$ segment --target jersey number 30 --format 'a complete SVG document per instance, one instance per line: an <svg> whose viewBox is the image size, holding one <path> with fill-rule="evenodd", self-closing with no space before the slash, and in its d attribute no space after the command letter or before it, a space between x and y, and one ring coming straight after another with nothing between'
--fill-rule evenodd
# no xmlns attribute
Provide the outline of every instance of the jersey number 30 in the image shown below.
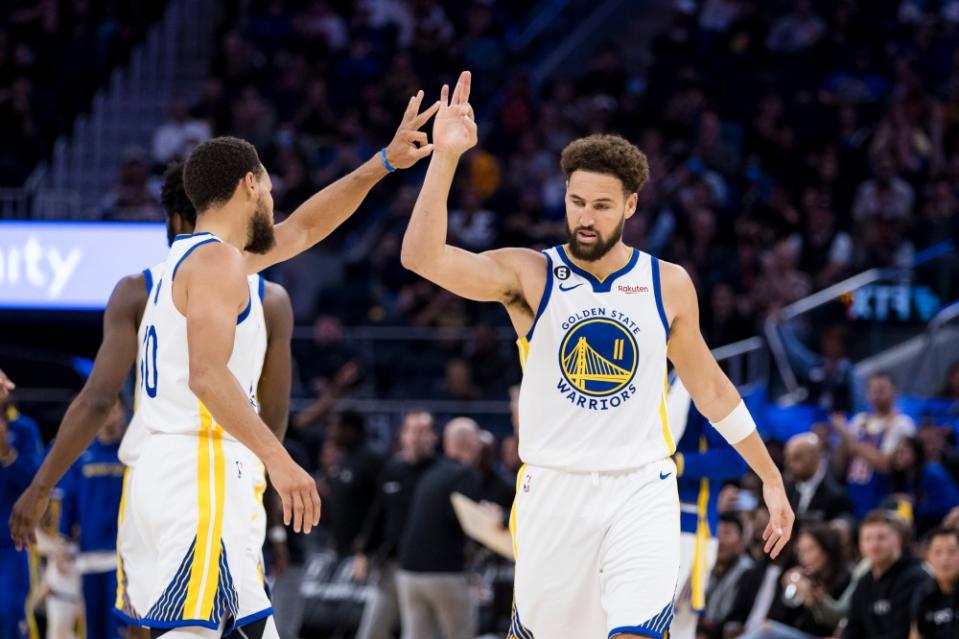
<svg viewBox="0 0 959 639"><path fill-rule="evenodd" d="M142 348L142 358L140 364L140 369L141 383L147 394L151 398L155 398L157 393L157 387L158 373L156 364L157 352L157 333L154 325L148 325L145 330Z"/></svg>

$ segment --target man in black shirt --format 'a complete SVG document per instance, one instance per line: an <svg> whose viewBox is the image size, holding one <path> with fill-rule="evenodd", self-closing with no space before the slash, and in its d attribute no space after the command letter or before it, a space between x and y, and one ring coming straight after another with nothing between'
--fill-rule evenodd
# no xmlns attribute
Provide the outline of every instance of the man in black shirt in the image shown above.
<svg viewBox="0 0 959 639"><path fill-rule="evenodd" d="M908 639L910 631L910 605L917 591L930 579L917 559L902 554L905 522L893 513L882 510L874 510L867 515L860 527L860 548L862 556L871 562L871 570L861 578L853 594L847 624L842 635L844 639Z"/></svg>
<svg viewBox="0 0 959 639"><path fill-rule="evenodd" d="M379 481L379 491L363 531L357 541L358 549L353 568L358 580L366 580L371 560L376 570L373 575L375 583L372 597L367 603L356 639L389 639L399 619L399 607L395 582L396 556L416 487L422 475L434 464L437 440L432 416L426 411L412 411L404 417L399 437L400 450L397 456L384 468Z"/></svg>
<svg viewBox="0 0 959 639"><path fill-rule="evenodd" d="M477 500L481 491L481 476L475 467L481 450L479 428L473 420L464 418L450 420L444 431L443 443L445 458L438 460L422 477L416 488L407 524L400 543L397 582L404 639L433 638L439 633L444 639L471 639L475 637L476 617L469 593L468 579L465 570L465 538L450 501L451 494L458 492Z"/></svg>
<svg viewBox="0 0 959 639"><path fill-rule="evenodd" d="M347 411L337 416L331 435L336 452L335 461L329 468L329 496L327 503L329 511L324 510L324 519L328 515L337 554L342 557L352 554L353 544L365 522L369 510L377 493L378 481L383 463L380 457L366 447L364 418L358 413Z"/></svg>
<svg viewBox="0 0 959 639"><path fill-rule="evenodd" d="M828 472L827 464L821 454L820 438L815 433L803 433L794 436L787 443L785 449L785 465L787 470L786 493L798 520L806 522L813 521L828 521L841 516L852 516L852 504L846 494L845 490Z"/></svg>
<svg viewBox="0 0 959 639"><path fill-rule="evenodd" d="M954 639L959 636L959 531L950 528L938 527L929 532L926 559L932 570L934 579L920 594L917 599L912 636L917 639Z"/></svg>

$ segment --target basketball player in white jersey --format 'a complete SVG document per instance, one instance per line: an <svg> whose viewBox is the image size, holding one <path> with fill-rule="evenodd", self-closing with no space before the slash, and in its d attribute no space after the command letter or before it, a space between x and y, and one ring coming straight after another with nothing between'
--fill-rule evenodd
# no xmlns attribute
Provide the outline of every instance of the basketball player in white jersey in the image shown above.
<svg viewBox="0 0 959 639"><path fill-rule="evenodd" d="M201 212L200 225L208 228L171 251L171 270L154 286L153 304L159 306L163 280L169 284L161 310L154 312L164 324L173 326L173 351L160 352L158 323L146 323L142 382L151 400L158 395L160 373L152 354L170 363L175 397L154 409L150 427L165 434L192 433L208 445L205 463L197 450L192 506L196 535L172 577L190 577L186 587L174 578L165 590L157 591L155 573L168 568L170 548L155 563L156 569L128 576L130 596L139 587L144 598L152 597L151 590L161 593L145 616L138 610L136 619L158 632L171 627L191 628L190 632L168 632L169 637L198 635L197 628L210 628L216 637L220 626L236 622L235 589L230 586L230 564L223 537L223 511L230 511L227 493L237 491L224 472L225 448L235 449L230 432L279 470L271 474L283 500L285 520L294 519L294 528L308 530L318 515L315 485L292 462L248 406L247 394L253 390L253 368L230 338L222 339L226 326L216 302L246 292L246 310L251 307L251 294L243 281L230 277L235 271L252 273L311 247L349 217L377 181L396 168L407 168L432 151L419 129L434 113L438 104L419 114L422 92L412 98L393 142L360 168L313 196L276 229L276 245L269 249L272 221L269 181L252 148L235 140L216 140L221 152L205 164L209 174L200 176L197 195L207 205L206 216ZM29 542L49 493L47 478L22 497L12 520L13 537L21 546ZM59 453L65 459L83 450L81 423ZM161 489L175 485L168 472L141 482ZM221 183L238 164L246 168L229 190ZM136 498L132 489L131 498L156 510L164 495ZM176 530L178 522L162 521L153 529ZM196 251L195 259L172 263L173 255L187 255ZM187 277L177 281L177 269L188 262ZM199 430L178 420L195 418L198 411ZM234 332L243 311L231 317L230 332ZM246 328L239 338L251 343L253 333ZM248 247L267 251L263 254L239 251ZM238 372L249 384L236 385ZM156 427L157 415L169 420ZM56 474L52 464L44 478ZM208 483L211 492L205 497L202 490ZM151 611L164 618L150 619ZM219 423L231 424L226 432ZM222 243L214 230L226 237ZM195 395L191 406L187 395Z"/></svg>
<svg viewBox="0 0 959 639"><path fill-rule="evenodd" d="M71 404L54 444L61 447L78 437L75 433L88 427L95 433L103 421L96 406L118 394L143 337L142 314L154 283L161 279L163 270L161 263L120 281L107 307L104 324L104 340L92 372L79 397ZM283 440L287 425L292 371L290 349L293 324L292 306L284 287L252 274L249 278L254 303L250 315L263 315L266 332L257 396L260 415L279 440ZM248 637L256 637L257 625L267 625L265 617L255 618L270 606L263 586L259 554L264 542L266 515L262 501L265 482L259 461L254 458L249 460L255 494L251 538L248 548L254 563L246 569L254 575L238 592L238 629L232 636L238 636L241 628ZM193 233L197 215L183 188L182 179L183 163L177 163L166 170L161 196L166 213L168 241L171 245L177 235ZM121 462L131 468L147 434L141 420L135 415L124 436L120 451ZM122 548L124 538L131 534L123 526L130 523L121 512L118 518L120 526L118 548ZM30 495L37 491L38 475L17 506L27 505ZM123 612L124 594L121 563L118 609ZM138 634L136 626L129 626L130 637L150 636ZM131 505L124 495L124 507Z"/></svg>
<svg viewBox="0 0 959 639"><path fill-rule="evenodd" d="M477 254L447 245L447 199L459 157L478 141L469 101L470 75L463 73L449 101L445 85L433 129L434 152L403 243L402 259L407 268L469 300L502 302L517 333L524 372L519 401L519 453L526 465L520 470L511 521L516 559L513 624L509 636L518 639L597 639L601 637L662 637L668 632L679 565L679 511L672 441L666 419L665 389L668 358L700 410L737 449L763 481L770 522L764 533L765 550L775 557L789 540L793 520L781 479L737 391L713 359L700 333L696 292L685 270L623 244L622 225L635 211L639 191L649 176L645 157L635 146L616 136L591 136L569 144L560 161L567 178L566 202L569 242L543 252L509 247Z"/></svg>
<svg viewBox="0 0 959 639"><path fill-rule="evenodd" d="M261 327L254 345L254 366L259 369L256 398L260 416L280 441L284 438L287 424L292 371L290 349L293 324L293 314L288 295L281 285L266 281L259 275L249 275L248 279L250 290L250 309L247 321ZM262 554L266 532L264 493L267 487L263 464L247 450L240 467L249 472L252 513L243 572L234 579L237 592L237 628L229 637L261 637L273 624L271 603L265 587ZM128 484L126 480L118 521L118 588L116 600L116 613L132 622L133 607L126 591L125 571L135 569L144 543L135 518L126 516L133 504L127 497ZM167 215L168 240L171 246L176 239L194 232L196 213L183 188L183 162L169 167L164 176L162 199ZM150 433L140 414L135 412L119 450L120 459L128 468L127 481L143 447L149 445ZM163 262L143 271L144 285L148 299L155 283L161 281L165 271ZM138 332L138 361L144 361L146 323L141 322ZM136 371L138 395L143 391L142 368Z"/></svg>

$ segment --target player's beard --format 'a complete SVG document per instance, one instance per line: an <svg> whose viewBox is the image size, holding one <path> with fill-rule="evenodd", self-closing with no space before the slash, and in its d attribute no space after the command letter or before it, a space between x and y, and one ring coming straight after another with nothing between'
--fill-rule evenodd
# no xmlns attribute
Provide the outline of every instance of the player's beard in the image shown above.
<svg viewBox="0 0 959 639"><path fill-rule="evenodd" d="M256 209L250 220L248 230L248 240L244 250L258 254L264 254L274 247L275 243L275 239L272 215L262 198L259 198Z"/></svg>
<svg viewBox="0 0 959 639"><path fill-rule="evenodd" d="M568 243L570 252L574 258L588 262L597 261L606 255L622 238L625 220L624 215L617 226L609 236L604 238L596 228L587 229L596 234L596 242L591 245L585 245L580 243L575 232L586 227L570 228L568 221L566 225Z"/></svg>

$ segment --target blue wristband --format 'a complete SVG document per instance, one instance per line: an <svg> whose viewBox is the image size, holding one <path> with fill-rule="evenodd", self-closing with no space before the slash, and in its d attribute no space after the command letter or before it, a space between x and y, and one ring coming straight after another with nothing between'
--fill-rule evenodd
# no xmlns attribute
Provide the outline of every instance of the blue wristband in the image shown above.
<svg viewBox="0 0 959 639"><path fill-rule="evenodd" d="M386 169L390 174L396 170L388 161L386 151L386 147L383 147L380 151L380 156L383 164Z"/></svg>

